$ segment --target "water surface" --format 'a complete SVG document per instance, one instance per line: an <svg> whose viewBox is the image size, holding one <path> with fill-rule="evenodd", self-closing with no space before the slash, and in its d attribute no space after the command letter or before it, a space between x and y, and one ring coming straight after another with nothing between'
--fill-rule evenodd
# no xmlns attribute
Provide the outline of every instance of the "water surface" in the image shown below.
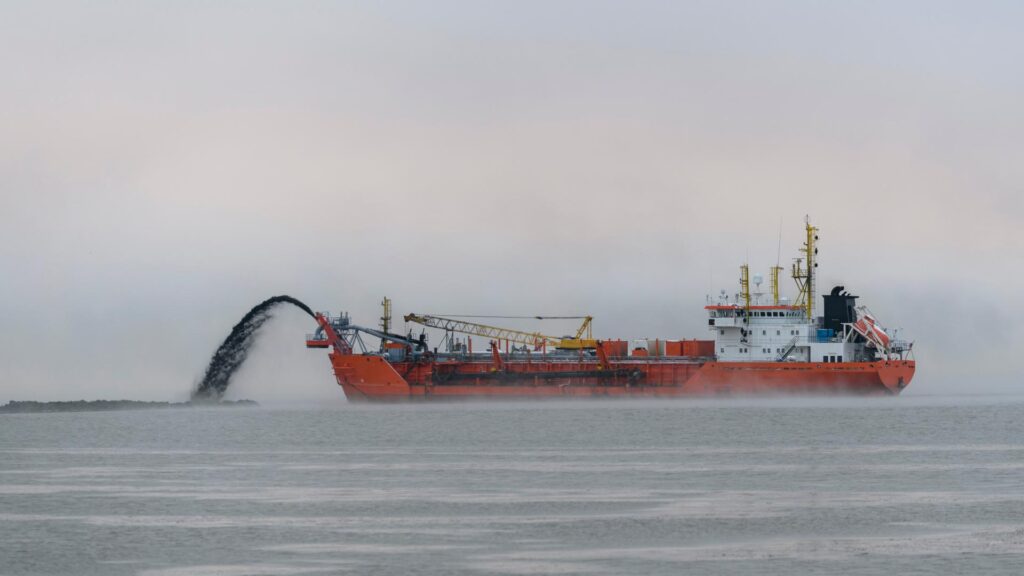
<svg viewBox="0 0 1024 576"><path fill-rule="evenodd" d="M913 397L893 399L648 400L352 406L336 410L207 409L0 416L0 574L207 575L290 574L845 574L1024 573L1024 397Z"/></svg>

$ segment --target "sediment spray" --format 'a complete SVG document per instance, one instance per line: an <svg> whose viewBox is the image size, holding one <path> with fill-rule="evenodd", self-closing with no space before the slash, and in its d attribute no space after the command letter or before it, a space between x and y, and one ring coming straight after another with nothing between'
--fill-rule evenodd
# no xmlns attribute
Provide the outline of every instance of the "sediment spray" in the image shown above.
<svg viewBox="0 0 1024 576"><path fill-rule="evenodd" d="M192 401L219 401L226 391L234 374L244 362L255 339L255 334L265 322L271 318L271 309L280 304L292 304L315 318L314 312L301 301L286 295L281 295L267 299L251 309L235 326L213 355L201 381L192 395Z"/></svg>

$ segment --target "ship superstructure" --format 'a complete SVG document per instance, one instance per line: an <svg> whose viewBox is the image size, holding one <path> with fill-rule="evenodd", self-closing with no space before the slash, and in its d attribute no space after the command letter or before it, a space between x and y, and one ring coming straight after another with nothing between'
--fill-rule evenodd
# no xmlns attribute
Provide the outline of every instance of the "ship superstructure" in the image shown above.
<svg viewBox="0 0 1024 576"><path fill-rule="evenodd" d="M391 333L391 301L385 297L380 329L354 325L346 315L317 314L318 331L306 339L309 348L328 348L336 379L350 400L394 400L418 398L497 397L676 396L693 394L798 393L897 394L909 384L916 367L911 345L883 328L871 313L840 285L824 296L821 316L815 303L819 230L807 221L805 242L790 271L798 292L792 303L779 292L780 265L770 269L770 294L760 292L762 277L755 275L753 292L748 264L740 267L739 292L731 296L723 292L705 305L712 340L597 340L591 335L592 317L558 317L584 320L574 336L553 337L542 333L497 327L468 318L418 314L405 315L404 320L444 332L440 346L430 348L425 330L418 335ZM365 345L363 334L380 340L376 350ZM487 345L474 352L472 336Z"/></svg>
<svg viewBox="0 0 1024 576"><path fill-rule="evenodd" d="M791 273L798 289L796 301L791 304L779 291L779 274L783 269L778 266L772 267L770 300L760 290L761 276L754 276L754 282L758 289L751 293L748 264L741 266L740 291L732 298L723 290L715 303L710 303L705 307L709 315L708 325L714 336L717 360L732 362L820 362L824 363L869 362L878 359L904 359L910 352L911 344L891 337L878 323L867 308L856 304L857 296L847 293L844 286L835 286L829 294L823 296L823 315L817 316L816 297L816 281L818 229L806 221L806 239L801 249L802 256L793 263Z"/></svg>

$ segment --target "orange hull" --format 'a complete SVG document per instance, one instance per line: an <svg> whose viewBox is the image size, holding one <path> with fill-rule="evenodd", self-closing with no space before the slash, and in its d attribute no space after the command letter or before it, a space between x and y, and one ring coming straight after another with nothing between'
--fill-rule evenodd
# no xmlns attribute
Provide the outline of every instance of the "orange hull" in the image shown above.
<svg viewBox="0 0 1024 576"><path fill-rule="evenodd" d="M911 382L916 364L911 360L837 363L757 362L723 362L678 358L615 359L606 369L593 359L542 361L505 361L500 368L483 358L459 361L435 360L390 363L384 357L331 352L330 357L337 380L349 400L360 401L461 398L547 398L556 397L661 396L767 394L898 394Z"/></svg>

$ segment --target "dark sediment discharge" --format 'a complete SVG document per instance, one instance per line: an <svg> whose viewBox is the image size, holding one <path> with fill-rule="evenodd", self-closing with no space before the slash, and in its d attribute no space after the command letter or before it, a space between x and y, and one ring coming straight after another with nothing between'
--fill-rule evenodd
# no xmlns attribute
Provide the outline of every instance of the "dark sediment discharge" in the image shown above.
<svg viewBox="0 0 1024 576"><path fill-rule="evenodd" d="M226 391L234 374L244 362L255 339L256 333L265 322L271 318L271 309L280 304L292 304L315 318L314 312L301 301L286 295L282 295L267 299L250 310L235 326L213 355L202 379L192 396L192 401L219 401Z"/></svg>

